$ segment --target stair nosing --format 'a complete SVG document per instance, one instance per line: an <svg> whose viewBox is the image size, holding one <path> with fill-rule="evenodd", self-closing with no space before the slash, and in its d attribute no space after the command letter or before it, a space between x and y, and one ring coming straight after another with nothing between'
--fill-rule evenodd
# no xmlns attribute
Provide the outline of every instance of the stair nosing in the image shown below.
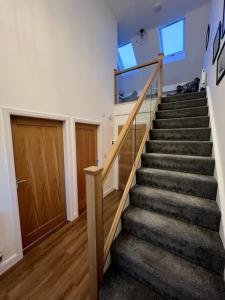
<svg viewBox="0 0 225 300"><path fill-rule="evenodd" d="M157 157L166 156L170 158L176 157L179 158L184 158L192 160L196 159L214 161L216 160L211 156L196 156L198 155L193 156L189 155L175 154L160 153L156 153L152 152L154 153L144 153L142 154L143 158L145 156L155 156Z"/></svg>
<svg viewBox="0 0 225 300"><path fill-rule="evenodd" d="M172 98L177 97L181 98L189 94L194 95L198 95L202 93L203 95L204 92L192 92L194 93L189 93L176 95L175 93L175 95L167 96L163 96L162 99L167 99L170 98L168 99ZM207 98L207 94L205 91L205 97ZM194 99L196 98L191 98Z"/></svg>
<svg viewBox="0 0 225 300"><path fill-rule="evenodd" d="M153 128L149 130L152 131L182 131L186 130L190 131L197 130L209 130L210 132L211 128L209 127L196 127L192 128L155 128L157 129Z"/></svg>
<svg viewBox="0 0 225 300"><path fill-rule="evenodd" d="M163 113L161 112L165 113L163 112L169 112L174 111L172 112L177 111L190 110L194 110L200 108L209 108L208 105L203 105L205 106L199 106L187 108L179 108L168 110L158 110L157 113Z"/></svg>
<svg viewBox="0 0 225 300"><path fill-rule="evenodd" d="M169 105L174 104L172 105L179 103L191 102L201 100L206 100L207 102L207 98L205 97L202 98L188 99L180 101L179 100L177 101L171 102L161 103L158 105Z"/></svg>
<svg viewBox="0 0 225 300"><path fill-rule="evenodd" d="M177 171L167 170L155 168L142 167L137 170L138 174L139 173L146 170L156 170L162 173L166 174L166 173L173 176L173 175L177 174L175 175L179 174L186 177L201 177L202 179L206 178L204 179L210 179L210 180L215 182L216 184L217 182L214 176L198 174L188 173Z"/></svg>
<svg viewBox="0 0 225 300"><path fill-rule="evenodd" d="M180 193L173 191L165 189L163 189L156 187L149 186L143 185L137 183L130 191L132 192L142 194L138 192L140 191L136 191L140 188L143 188L150 191L150 190L159 191L164 194L168 194L169 193L170 195L181 196L181 195L187 198L192 198L196 199L197 202L199 200L206 201L209 203L213 203L213 206L215 203L215 205L218 209L218 211L220 211L218 207L217 202L207 198L201 197L196 196L187 194Z"/></svg>
<svg viewBox="0 0 225 300"><path fill-rule="evenodd" d="M213 144L213 142L209 141L198 141L186 140L182 141L176 140L153 140L149 139L151 140L147 141L147 143L155 142L159 143L161 142L165 143L163 142L168 143L202 143Z"/></svg>

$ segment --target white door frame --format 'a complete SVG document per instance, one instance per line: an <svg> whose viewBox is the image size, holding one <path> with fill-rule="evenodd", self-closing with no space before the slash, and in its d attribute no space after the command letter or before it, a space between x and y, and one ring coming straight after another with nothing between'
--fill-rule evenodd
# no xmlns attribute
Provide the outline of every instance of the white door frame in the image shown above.
<svg viewBox="0 0 225 300"><path fill-rule="evenodd" d="M77 172L77 165L76 146L76 135L75 124L78 123L88 124L97 126L97 155L98 167L101 167L103 164L103 129L102 122L90 119L72 118L73 128L73 135L74 137L73 148L72 150L74 154L73 157L73 164L75 167L75 173L74 171L75 177L75 181L74 179L75 185L75 192L77 200L76 201L76 206L77 204L76 210L78 213L79 215L78 200L78 192L77 179L78 181Z"/></svg>
<svg viewBox="0 0 225 300"><path fill-rule="evenodd" d="M72 145L75 139L73 132L73 123L70 116L64 115L44 113L42 112L30 110L19 109L11 107L2 106L0 107L1 111L3 132L3 139L4 157L7 164L7 174L9 186L9 198L4 201L9 201L13 211L13 225L15 234L14 239L16 246L16 253L1 266L1 273L2 273L18 261L23 257L23 252L20 222L18 201L16 179L14 159L11 124L11 120L10 118L12 115L17 116L40 118L62 121L63 123L63 132L64 154L65 178L66 199L67 213L67 220L72 221L78 217L78 213L76 203L77 199L75 191L76 191L73 178L75 174L74 165L70 163L73 156Z"/></svg>

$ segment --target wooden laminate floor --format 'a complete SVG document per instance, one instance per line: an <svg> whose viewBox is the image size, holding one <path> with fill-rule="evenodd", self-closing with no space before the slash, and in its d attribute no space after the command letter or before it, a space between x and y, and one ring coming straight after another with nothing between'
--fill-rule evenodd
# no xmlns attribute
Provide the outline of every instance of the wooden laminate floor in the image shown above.
<svg viewBox="0 0 225 300"><path fill-rule="evenodd" d="M86 215L84 214L79 219L72 223L68 223L60 229L52 234L46 239L42 241L39 245L27 252L22 260L15 266L0 277L0 299L9 300L13 299L52 300L65 299L84 300L89 299L89 280L88 267L87 244L87 232ZM104 235L106 236L109 230L122 193L115 191L104 199Z"/></svg>

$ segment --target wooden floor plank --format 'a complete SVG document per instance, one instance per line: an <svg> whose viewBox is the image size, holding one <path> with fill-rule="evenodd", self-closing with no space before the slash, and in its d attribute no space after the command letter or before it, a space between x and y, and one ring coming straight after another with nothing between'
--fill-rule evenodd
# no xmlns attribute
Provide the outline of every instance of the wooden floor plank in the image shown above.
<svg viewBox="0 0 225 300"><path fill-rule="evenodd" d="M0 300L26 300L30 299L35 300L84 300L89 299L89 283L87 241L87 229L86 216L84 213L79 219L72 223L68 223L64 226L49 236L38 245L27 252L22 260L15 266L0 277ZM104 226L104 239L108 233L121 197L121 192L114 191L104 199L104 210L103 214Z"/></svg>

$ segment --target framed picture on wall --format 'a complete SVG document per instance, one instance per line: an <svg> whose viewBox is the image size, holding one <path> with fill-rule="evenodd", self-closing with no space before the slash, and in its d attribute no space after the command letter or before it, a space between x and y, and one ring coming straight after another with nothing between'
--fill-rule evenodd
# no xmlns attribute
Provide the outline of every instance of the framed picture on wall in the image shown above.
<svg viewBox="0 0 225 300"><path fill-rule="evenodd" d="M210 35L210 25L208 25L206 37L206 51L207 51L209 43Z"/></svg>
<svg viewBox="0 0 225 300"><path fill-rule="evenodd" d="M219 52L220 47L221 33L221 22L219 22L219 24L216 34L213 45L213 64L215 63L217 56Z"/></svg>
<svg viewBox="0 0 225 300"><path fill-rule="evenodd" d="M225 33L225 0L224 1L223 13L223 17L222 30L222 39L224 37Z"/></svg>
<svg viewBox="0 0 225 300"><path fill-rule="evenodd" d="M225 43L224 43L217 60L217 85L219 85L219 84L223 78L225 74Z"/></svg>

